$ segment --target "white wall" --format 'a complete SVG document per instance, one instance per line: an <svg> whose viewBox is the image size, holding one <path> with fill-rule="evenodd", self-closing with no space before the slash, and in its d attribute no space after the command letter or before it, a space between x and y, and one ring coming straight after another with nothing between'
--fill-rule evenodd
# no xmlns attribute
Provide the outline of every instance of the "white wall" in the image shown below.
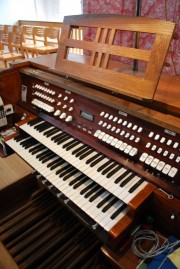
<svg viewBox="0 0 180 269"><path fill-rule="evenodd" d="M0 24L15 24L19 20L28 20L53 21L57 21L62 22L65 15L72 15L81 14L82 12L81 1L83 0L0 0L0 9L1 13L0 20Z"/></svg>
<svg viewBox="0 0 180 269"><path fill-rule="evenodd" d="M0 20L0 24L16 24L17 21L21 19L24 20L37 20L35 5L35 1L33 0L0 0L0 9L1 13Z"/></svg>

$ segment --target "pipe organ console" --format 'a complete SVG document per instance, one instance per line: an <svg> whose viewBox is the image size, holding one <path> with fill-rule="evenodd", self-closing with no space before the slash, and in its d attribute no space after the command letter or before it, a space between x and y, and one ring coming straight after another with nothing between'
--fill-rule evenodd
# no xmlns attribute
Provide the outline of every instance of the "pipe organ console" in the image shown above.
<svg viewBox="0 0 180 269"><path fill-rule="evenodd" d="M2 83L1 94L8 99L8 85L12 76L14 80L14 103L15 109L26 114L26 118L16 123L17 134L5 140L7 148L13 150L29 164L34 169L39 188L28 203L1 221L0 239L14 259L14 266L21 268L96 268L95 261L105 259L102 263L103 268L110 266L120 268L134 268L137 262L130 252L119 253L119 250L136 226L145 222L146 215L152 216L154 228L167 235L179 236L180 174L179 166L180 156L179 107L175 101L176 97L163 86L163 79L166 83L167 76L161 78L156 91L158 80L157 74L152 77L146 73L144 78L130 73L129 69L125 72L124 65L112 61L108 58L107 45L103 40L108 39L110 49L115 55L115 48L111 45L119 17L110 16L87 16L88 21L84 21L84 16L66 17L62 31L62 36L58 54L43 56L12 65L11 69L1 72ZM98 30L100 46L93 43L93 49L98 53L92 53L94 58L87 62L90 56L77 56L78 61L74 61L74 55L68 54L68 49L75 46L84 50L83 45L89 49L90 45L87 41L72 40L69 36L71 27L97 25L101 28L101 23L108 24L109 31ZM46 246L37 251L37 255L33 254L41 242L33 245L30 239L30 230L38 230L37 236L40 236L41 221L47 224L42 228L48 231L43 242L50 240L49 253ZM67 251L74 262L68 263L68 259L63 258L63 245L72 245ZM22 223L25 215L37 210L39 215L33 215L23 227ZM138 26L151 21L142 18L134 19L134 24ZM171 86L176 96L177 83L173 82ZM124 23L128 19L120 17L120 22L124 31ZM139 30L129 23L126 30ZM106 76L112 75L112 81L106 82ZM93 249L97 250L98 259L94 257ZM150 57L142 51L142 59ZM167 103L163 102L164 92L167 96ZM79 259L75 258L72 253L78 253ZM10 230L17 223L18 229ZM171 22L168 26L169 32L172 27ZM82 249L82 252L75 252L75 249ZM161 68L157 67L156 72L160 72ZM59 255L59 260L52 262ZM48 253L47 262L44 257ZM121 79L125 80L121 86ZM152 25L151 32L155 31ZM116 77L117 83L113 81ZM138 86L133 85L137 82ZM121 52L126 54L125 50Z"/></svg>

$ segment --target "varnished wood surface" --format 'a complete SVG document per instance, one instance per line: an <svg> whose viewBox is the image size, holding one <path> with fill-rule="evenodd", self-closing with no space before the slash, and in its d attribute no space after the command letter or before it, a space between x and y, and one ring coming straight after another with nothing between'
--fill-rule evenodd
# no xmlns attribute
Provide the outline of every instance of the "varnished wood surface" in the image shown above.
<svg viewBox="0 0 180 269"><path fill-rule="evenodd" d="M15 153L5 158L0 158L0 190L4 189L5 188L24 177L25 177L31 174L32 172L32 168Z"/></svg>
<svg viewBox="0 0 180 269"><path fill-rule="evenodd" d="M10 255L7 250L1 242L0 243L0 268L3 269L17 269L19 268L16 263L15 263L13 259Z"/></svg>

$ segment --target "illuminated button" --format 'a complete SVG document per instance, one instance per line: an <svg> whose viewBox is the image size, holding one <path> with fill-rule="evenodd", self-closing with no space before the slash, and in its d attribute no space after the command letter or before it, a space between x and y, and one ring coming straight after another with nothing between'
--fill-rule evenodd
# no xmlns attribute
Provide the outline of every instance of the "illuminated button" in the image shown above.
<svg viewBox="0 0 180 269"><path fill-rule="evenodd" d="M146 148L150 148L151 147L151 143L149 142L146 144Z"/></svg>
<svg viewBox="0 0 180 269"><path fill-rule="evenodd" d="M105 114L105 112L103 110L100 114L100 116L104 116Z"/></svg>
<svg viewBox="0 0 180 269"><path fill-rule="evenodd" d="M100 140L104 137L105 133L106 132L101 132L98 137Z"/></svg>
<svg viewBox="0 0 180 269"><path fill-rule="evenodd" d="M70 99L69 103L74 103L74 99Z"/></svg>
<svg viewBox="0 0 180 269"><path fill-rule="evenodd" d="M173 178L176 174L178 171L178 169L174 167L172 167L168 174L168 176L172 177Z"/></svg>
<svg viewBox="0 0 180 269"><path fill-rule="evenodd" d="M98 137L100 135L101 131L102 130L98 130L94 133L94 137Z"/></svg>
<svg viewBox="0 0 180 269"><path fill-rule="evenodd" d="M138 126L136 125L134 125L132 129L135 130L137 130Z"/></svg>
<svg viewBox="0 0 180 269"><path fill-rule="evenodd" d="M160 137L159 133L158 135L157 133L154 138L156 140L158 140Z"/></svg>
<svg viewBox="0 0 180 269"><path fill-rule="evenodd" d="M178 148L179 144L178 142L175 142L173 146L173 148Z"/></svg>
<svg viewBox="0 0 180 269"><path fill-rule="evenodd" d="M71 122L72 120L72 116L70 115L66 117L68 118L65 119L66 122Z"/></svg>
<svg viewBox="0 0 180 269"><path fill-rule="evenodd" d="M133 146L129 145L126 147L124 152L127 154L129 154L130 150L131 152L132 147Z"/></svg>
<svg viewBox="0 0 180 269"><path fill-rule="evenodd" d="M142 126L141 128L140 126L137 131L139 133L141 133L143 130Z"/></svg>
<svg viewBox="0 0 180 269"><path fill-rule="evenodd" d="M136 137L135 142L136 143L140 142L140 137Z"/></svg>
<svg viewBox="0 0 180 269"><path fill-rule="evenodd" d="M158 148L157 153L160 154L162 153L162 148Z"/></svg>
<svg viewBox="0 0 180 269"><path fill-rule="evenodd" d="M150 139L151 138L154 136L154 132L150 132L149 135Z"/></svg>
<svg viewBox="0 0 180 269"><path fill-rule="evenodd" d="M144 162L148 156L148 154L144 152L145 153L141 153L143 154L141 155L139 160L142 162Z"/></svg>
<svg viewBox="0 0 180 269"><path fill-rule="evenodd" d="M68 111L73 111L73 107L70 107Z"/></svg>
<svg viewBox="0 0 180 269"><path fill-rule="evenodd" d="M66 109L67 107L67 105L65 105L64 104L63 109Z"/></svg>
<svg viewBox="0 0 180 269"><path fill-rule="evenodd" d="M167 145L171 145L172 141L170 138L167 142Z"/></svg>
<svg viewBox="0 0 180 269"><path fill-rule="evenodd" d="M163 169L162 171L164 174L168 174L171 168L171 165L167 164L166 164Z"/></svg>
<svg viewBox="0 0 180 269"><path fill-rule="evenodd" d="M175 155L174 153L171 153L169 157L169 159L172 159L170 160L174 159Z"/></svg>
<svg viewBox="0 0 180 269"><path fill-rule="evenodd" d="M100 125L100 127L103 123L103 121L99 121L98 125Z"/></svg>
<svg viewBox="0 0 180 269"><path fill-rule="evenodd" d="M66 117L66 113L62 113L60 116L60 119L65 119Z"/></svg>
<svg viewBox="0 0 180 269"><path fill-rule="evenodd" d="M103 116L106 118L110 117L109 116L109 114L107 113Z"/></svg>
<svg viewBox="0 0 180 269"><path fill-rule="evenodd" d="M118 124L121 124L123 120L121 119L119 119L118 122Z"/></svg>
<svg viewBox="0 0 180 269"><path fill-rule="evenodd" d="M152 168L155 168L158 164L160 160L158 158L154 158L150 165Z"/></svg>
<svg viewBox="0 0 180 269"><path fill-rule="evenodd" d="M114 125L111 129L111 131L115 131L116 129L116 127Z"/></svg>
<svg viewBox="0 0 180 269"><path fill-rule="evenodd" d="M165 150L163 154L163 156L167 156L169 152L166 150Z"/></svg>
<svg viewBox="0 0 180 269"><path fill-rule="evenodd" d="M117 122L118 121L118 117L114 117L113 122Z"/></svg>
<svg viewBox="0 0 180 269"><path fill-rule="evenodd" d="M131 128L132 127L132 123L128 123L127 128Z"/></svg>
<svg viewBox="0 0 180 269"><path fill-rule="evenodd" d="M179 163L180 161L180 156L178 156L175 161L177 162L175 163Z"/></svg>
<svg viewBox="0 0 180 269"><path fill-rule="evenodd" d="M124 126L128 125L127 124L127 121L125 121L121 124Z"/></svg>
<svg viewBox="0 0 180 269"><path fill-rule="evenodd" d="M126 135L125 134L125 131L123 129L120 134L122 136Z"/></svg>
<svg viewBox="0 0 180 269"><path fill-rule="evenodd" d="M131 137L130 136L130 133L126 133L125 136L127 138Z"/></svg>
<svg viewBox="0 0 180 269"><path fill-rule="evenodd" d="M115 146L115 144L119 141L117 140L119 139L115 138L111 141L111 145L114 146Z"/></svg>
<svg viewBox="0 0 180 269"><path fill-rule="evenodd" d="M55 116L59 116L61 112L60 110L56 110L54 114Z"/></svg>
<svg viewBox="0 0 180 269"><path fill-rule="evenodd" d="M113 119L113 115L110 115L109 118L109 120L112 120Z"/></svg>
<svg viewBox="0 0 180 269"><path fill-rule="evenodd" d="M138 153L138 149L134 147L133 147L129 153L129 155L133 157L134 156Z"/></svg>
<svg viewBox="0 0 180 269"><path fill-rule="evenodd" d="M151 149L153 151L155 151L157 147L156 145L153 145Z"/></svg>
<svg viewBox="0 0 180 269"><path fill-rule="evenodd" d="M119 128L117 128L116 131L117 134L120 133L121 129Z"/></svg>
<svg viewBox="0 0 180 269"><path fill-rule="evenodd" d="M131 134L130 139L132 142L135 138L135 136L133 135L132 136Z"/></svg>
<svg viewBox="0 0 180 269"><path fill-rule="evenodd" d="M118 149L121 145L123 142L124 141L118 140L116 144L115 143L115 148L117 148Z"/></svg>
<svg viewBox="0 0 180 269"><path fill-rule="evenodd" d="M105 121L102 126L105 127L107 126L107 123Z"/></svg>
<svg viewBox="0 0 180 269"><path fill-rule="evenodd" d="M60 106L61 104L61 102L58 102L57 105Z"/></svg>
<svg viewBox="0 0 180 269"><path fill-rule="evenodd" d="M150 155L146 158L145 162L147 165L151 165L149 164L153 161L154 157Z"/></svg>
<svg viewBox="0 0 180 269"><path fill-rule="evenodd" d="M109 136L106 142L106 143L110 144L114 138L113 136Z"/></svg>
<svg viewBox="0 0 180 269"><path fill-rule="evenodd" d="M109 135L107 134L105 134L102 139L102 141L106 142L106 141L109 137Z"/></svg>
<svg viewBox="0 0 180 269"><path fill-rule="evenodd" d="M165 136L164 138L163 136L160 140L160 143L164 143L166 140Z"/></svg>
<svg viewBox="0 0 180 269"><path fill-rule="evenodd" d="M160 161L157 166L156 169L159 171L161 171L165 165L165 162L161 161Z"/></svg>
<svg viewBox="0 0 180 269"><path fill-rule="evenodd" d="M68 100L68 96L65 96L64 99L64 101L67 101Z"/></svg>
<svg viewBox="0 0 180 269"><path fill-rule="evenodd" d="M127 145L127 143L122 143L119 149L122 151L124 151Z"/></svg>

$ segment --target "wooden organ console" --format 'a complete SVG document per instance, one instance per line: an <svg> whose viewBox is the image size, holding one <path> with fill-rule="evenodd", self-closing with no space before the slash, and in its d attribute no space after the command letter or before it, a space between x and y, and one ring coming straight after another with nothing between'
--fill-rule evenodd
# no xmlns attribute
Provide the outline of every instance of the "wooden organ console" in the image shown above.
<svg viewBox="0 0 180 269"><path fill-rule="evenodd" d="M62 29L62 34L58 53L12 64L10 69L1 71L0 93L6 102L12 101L17 114L24 115L23 119L16 121L16 134L5 139L8 152L14 151L34 169L33 181L37 182L37 190L32 192L31 198L21 204L13 213L8 214L3 213L4 218L0 222L0 236L2 253L7 257L12 268L87 268L136 268L138 260L129 249L122 253L118 251L136 226L145 222L147 215L152 216L154 228L167 236L171 234L179 238L180 173L179 169L180 155L180 130L178 90L179 78L161 74L162 67L174 28L174 24L151 19L104 15L66 16ZM114 42L118 30L148 32L157 36L150 52L144 50L122 47L118 50ZM132 72L128 66L112 59L110 55L129 57L148 62L145 72ZM97 28L94 42L71 39L71 29L81 26L85 32ZM84 49L84 55L72 55L69 51L70 47ZM1 261L3 268L8 268Z"/></svg>

